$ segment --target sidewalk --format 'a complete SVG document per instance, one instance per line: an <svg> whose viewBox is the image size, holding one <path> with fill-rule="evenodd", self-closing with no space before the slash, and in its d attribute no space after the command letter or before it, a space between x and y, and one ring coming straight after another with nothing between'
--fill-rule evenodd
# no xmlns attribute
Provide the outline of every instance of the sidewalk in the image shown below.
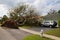
<svg viewBox="0 0 60 40"><path fill-rule="evenodd" d="M0 40L17 40L15 38L6 31L0 27Z"/></svg>
<svg viewBox="0 0 60 40"><path fill-rule="evenodd" d="M19 29L30 33L35 34L41 35L40 32L38 32L26 29L19 27ZM44 34L42 35L45 37L46 37L56 40L60 40L60 38L55 36Z"/></svg>

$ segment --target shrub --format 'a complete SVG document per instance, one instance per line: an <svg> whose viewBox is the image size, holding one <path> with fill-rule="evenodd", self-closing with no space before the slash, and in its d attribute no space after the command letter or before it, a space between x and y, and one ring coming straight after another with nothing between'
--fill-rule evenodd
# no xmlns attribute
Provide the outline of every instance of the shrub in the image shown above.
<svg viewBox="0 0 60 40"><path fill-rule="evenodd" d="M60 18L58 21L58 25L60 28Z"/></svg>

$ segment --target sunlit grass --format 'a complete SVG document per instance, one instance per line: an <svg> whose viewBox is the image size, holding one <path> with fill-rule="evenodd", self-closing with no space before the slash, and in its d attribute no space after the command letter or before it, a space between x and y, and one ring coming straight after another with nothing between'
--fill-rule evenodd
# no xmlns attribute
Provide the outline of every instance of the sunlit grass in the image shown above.
<svg viewBox="0 0 60 40"><path fill-rule="evenodd" d="M32 26L19 26L22 28L32 28Z"/></svg>
<svg viewBox="0 0 60 40"><path fill-rule="evenodd" d="M53 40L45 37L41 37L38 35L28 35L30 36L26 36L23 40Z"/></svg>
<svg viewBox="0 0 60 40"><path fill-rule="evenodd" d="M60 37L60 29L58 28L54 29L53 29L46 32L44 33L55 36Z"/></svg>

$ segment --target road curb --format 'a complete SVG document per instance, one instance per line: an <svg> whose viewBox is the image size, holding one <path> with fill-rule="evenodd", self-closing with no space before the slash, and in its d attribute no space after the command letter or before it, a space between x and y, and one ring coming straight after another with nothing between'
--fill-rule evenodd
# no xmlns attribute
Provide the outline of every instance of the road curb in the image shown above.
<svg viewBox="0 0 60 40"><path fill-rule="evenodd" d="M31 33L32 34L36 34L41 36L40 32L38 32L27 29L19 27L19 29L24 31L27 32ZM60 40L60 38L55 36L44 34L42 35L45 37L50 38L56 40Z"/></svg>

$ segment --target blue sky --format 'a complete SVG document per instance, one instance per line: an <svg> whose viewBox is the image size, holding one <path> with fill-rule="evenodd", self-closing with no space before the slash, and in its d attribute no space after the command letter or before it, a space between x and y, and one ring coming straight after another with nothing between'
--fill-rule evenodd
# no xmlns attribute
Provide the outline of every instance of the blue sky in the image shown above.
<svg viewBox="0 0 60 40"><path fill-rule="evenodd" d="M4 15L7 15L8 9L15 6L20 3L22 2L26 2L24 3L34 6L36 9L37 7L37 10L41 13L43 14L41 15L46 15L49 10L52 9L59 10L60 8L60 0L0 0L0 17Z"/></svg>

